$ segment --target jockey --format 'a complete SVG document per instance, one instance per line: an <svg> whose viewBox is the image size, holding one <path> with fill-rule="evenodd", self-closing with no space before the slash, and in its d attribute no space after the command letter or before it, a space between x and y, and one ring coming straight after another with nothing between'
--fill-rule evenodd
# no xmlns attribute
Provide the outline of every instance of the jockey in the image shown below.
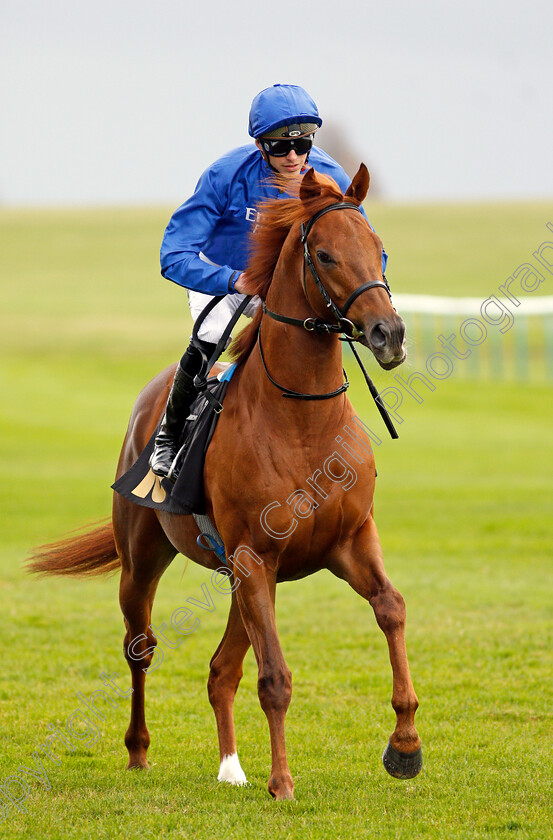
<svg viewBox="0 0 553 840"><path fill-rule="evenodd" d="M198 338L206 357L210 357L228 322L244 298L246 287L245 270L248 253L248 238L255 224L259 205L265 199L278 197L282 192L274 182L274 173L285 179L299 179L306 170L307 159L316 171L331 176L344 193L351 182L342 168L327 154L313 145L314 135L322 123L315 102L300 86L277 84L262 91L254 98L249 115L249 134L256 142L235 149L222 156L203 173L192 196L175 211L166 229L161 247L161 272L163 276L186 288L192 316L195 320L214 295L227 295L205 318L198 332ZM150 461L153 472L160 476L167 476L177 453L180 434L192 402L197 393L192 381L200 370L202 358L199 350L191 343L178 365ZM252 318L260 301L253 298L244 313ZM387 257L383 253L383 271Z"/></svg>

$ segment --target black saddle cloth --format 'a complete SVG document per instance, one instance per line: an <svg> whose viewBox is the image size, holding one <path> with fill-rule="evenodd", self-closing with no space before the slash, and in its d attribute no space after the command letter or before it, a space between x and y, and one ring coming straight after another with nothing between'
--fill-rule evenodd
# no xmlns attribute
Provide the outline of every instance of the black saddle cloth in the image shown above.
<svg viewBox="0 0 553 840"><path fill-rule="evenodd" d="M179 457L180 471L175 483L155 476L149 465L149 459L153 450L157 429L133 466L113 484L112 488L124 497L139 505L179 514L205 514L204 470L205 456L219 417L204 395L200 394L193 403L181 436ZM222 404L233 370L228 369L221 381L216 377L210 378L207 383L208 391Z"/></svg>

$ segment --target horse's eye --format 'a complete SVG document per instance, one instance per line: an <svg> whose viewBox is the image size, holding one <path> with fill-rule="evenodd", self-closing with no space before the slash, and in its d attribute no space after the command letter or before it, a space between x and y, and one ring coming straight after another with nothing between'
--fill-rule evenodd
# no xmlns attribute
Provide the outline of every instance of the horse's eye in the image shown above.
<svg viewBox="0 0 553 840"><path fill-rule="evenodd" d="M332 258L325 252L320 250L316 252L316 254L317 258L320 263L324 265L327 265L333 262Z"/></svg>

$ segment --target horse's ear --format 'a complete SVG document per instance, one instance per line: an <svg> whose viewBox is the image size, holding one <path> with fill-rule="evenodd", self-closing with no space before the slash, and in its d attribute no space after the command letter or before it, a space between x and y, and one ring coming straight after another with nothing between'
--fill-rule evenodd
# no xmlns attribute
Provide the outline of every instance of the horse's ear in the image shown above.
<svg viewBox="0 0 553 840"><path fill-rule="evenodd" d="M322 190L322 186L313 167L311 167L303 177L300 188L300 198L303 203L309 200L320 196Z"/></svg>
<svg viewBox="0 0 553 840"><path fill-rule="evenodd" d="M361 162L359 169L345 194L346 197L351 197L355 199L360 203L365 199L369 188L370 178L369 172L365 164Z"/></svg>

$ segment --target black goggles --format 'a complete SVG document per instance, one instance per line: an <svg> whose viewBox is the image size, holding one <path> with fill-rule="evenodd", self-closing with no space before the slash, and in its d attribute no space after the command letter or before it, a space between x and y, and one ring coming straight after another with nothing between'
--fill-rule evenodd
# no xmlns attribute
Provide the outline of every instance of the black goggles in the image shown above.
<svg viewBox="0 0 553 840"><path fill-rule="evenodd" d="M299 157L306 154L311 150L313 143L313 134L297 138L278 138L274 139L266 138L261 138L261 142L264 149L270 156L279 157L287 156L293 149Z"/></svg>

